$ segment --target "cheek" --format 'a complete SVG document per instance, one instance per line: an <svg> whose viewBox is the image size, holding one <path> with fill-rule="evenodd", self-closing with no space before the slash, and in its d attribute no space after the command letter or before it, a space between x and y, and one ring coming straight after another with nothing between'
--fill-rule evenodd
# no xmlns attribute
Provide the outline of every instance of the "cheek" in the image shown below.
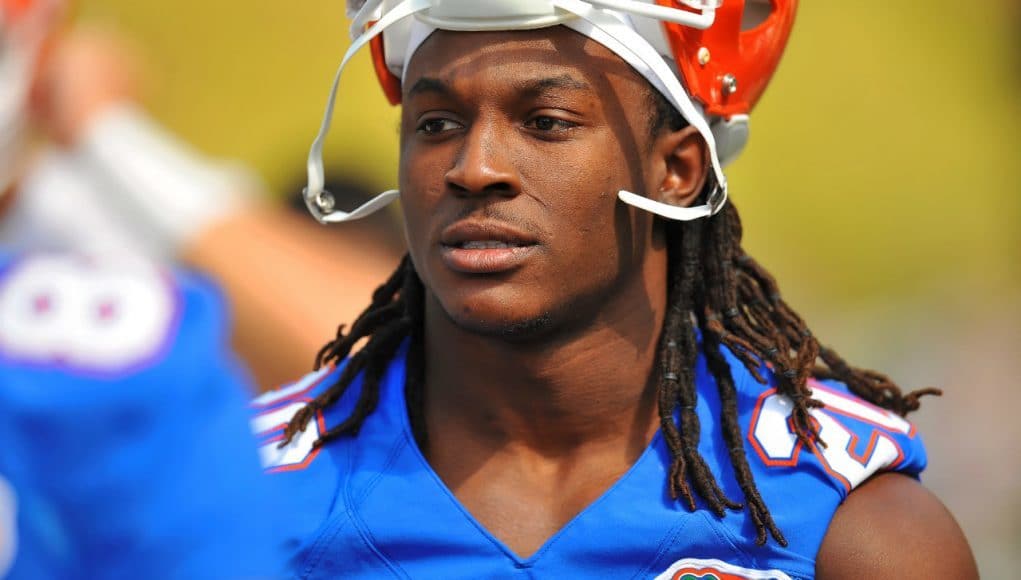
<svg viewBox="0 0 1021 580"><path fill-rule="evenodd" d="M444 176L446 169L435 156L428 156L402 151L398 185L401 192L400 199L409 253L419 274L428 285L430 275L426 255L430 247L434 224L439 206L444 196Z"/></svg>
<svg viewBox="0 0 1021 580"><path fill-rule="evenodd" d="M564 152L548 151L522 171L525 192L533 191L545 208L551 231L555 236L557 252L565 260L583 260L600 268L603 263L615 264L619 251L624 245L621 240L629 240L634 230L627 208L618 202L617 192L622 189L643 191L642 171L633 171L616 141L607 138L589 141L578 147L564 148Z"/></svg>
<svg viewBox="0 0 1021 580"><path fill-rule="evenodd" d="M434 208L440 201L445 190L445 177L452 166L456 155L456 150L452 147L423 146L415 143L413 139L402 138L401 154L399 164L398 186L402 194L401 201L406 214L413 213L417 218ZM407 218L411 227L412 219Z"/></svg>

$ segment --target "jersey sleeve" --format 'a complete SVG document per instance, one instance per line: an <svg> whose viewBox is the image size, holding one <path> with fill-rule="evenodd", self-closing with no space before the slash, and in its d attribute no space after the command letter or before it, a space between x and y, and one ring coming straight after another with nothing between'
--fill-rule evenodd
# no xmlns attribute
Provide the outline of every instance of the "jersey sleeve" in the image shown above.
<svg viewBox="0 0 1021 580"><path fill-rule="evenodd" d="M201 276L162 271L140 263L125 264L62 256L47 256L6 261L0 269L0 475L10 482L18 511L12 578L59 577L165 577L198 578L251 576L279 568L271 529L271 496L259 469L255 442L248 427L247 386L249 381L227 346L227 315L220 294Z"/></svg>
<svg viewBox="0 0 1021 580"><path fill-rule="evenodd" d="M898 471L917 478L926 465L925 448L913 424L893 412L874 405L851 393L844 384L833 381L813 380L809 382L813 398L823 403L823 408L811 409L811 417L819 432L819 444L807 446L797 440L790 425L793 404L773 388L760 390L752 410L748 433L749 443L766 471L800 468L816 472L819 478L829 482L840 495L841 500L870 477L883 471Z"/></svg>
<svg viewBox="0 0 1021 580"><path fill-rule="evenodd" d="M774 520L789 542L786 548L772 542L750 548L759 566L780 567L797 576L811 577L814 573L815 559L836 510L852 491L878 472L898 472L917 478L926 465L925 448L914 425L894 412L876 406L855 395L842 382L809 380L813 398L823 403L823 407L810 409L811 420L819 432L819 443L804 444L794 435L791 420L793 404L787 397L778 393L774 376L763 368L770 381L769 385L760 385L749 373L744 373L739 390L741 420L746 437L745 443L750 467L757 487ZM745 518L740 529L734 529L736 537L755 537L755 527Z"/></svg>

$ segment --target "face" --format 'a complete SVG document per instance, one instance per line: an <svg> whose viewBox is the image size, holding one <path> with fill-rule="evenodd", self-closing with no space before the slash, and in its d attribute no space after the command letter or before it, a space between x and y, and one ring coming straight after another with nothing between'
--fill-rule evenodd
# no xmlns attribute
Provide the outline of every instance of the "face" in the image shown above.
<svg viewBox="0 0 1021 580"><path fill-rule="evenodd" d="M400 187L411 256L428 292L427 308L438 308L458 326L476 333L527 336L597 320L615 302L647 298L650 293L663 292L666 264L661 228L650 215L618 202L616 194L621 188L642 194L658 191L668 170L650 130L650 85L621 59L599 44L561 26L535 31L470 33L436 32L419 48L409 65L404 84L401 142Z"/></svg>

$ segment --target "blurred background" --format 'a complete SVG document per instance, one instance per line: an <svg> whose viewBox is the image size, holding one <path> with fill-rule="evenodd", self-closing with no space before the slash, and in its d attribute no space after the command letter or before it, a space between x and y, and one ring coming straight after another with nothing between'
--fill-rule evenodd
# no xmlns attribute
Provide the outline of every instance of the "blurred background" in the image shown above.
<svg viewBox="0 0 1021 580"><path fill-rule="evenodd" d="M924 480L956 514L971 542L985 578L1013 578L1021 564L1021 425L1012 413L1021 407L1021 347L1021 197L1021 9L1012 0L987 0L966 5L950 0L803 2L785 61L753 118L750 148L729 171L734 201L743 212L747 248L776 274L786 295L821 338L855 364L886 371L905 388L939 386L946 396L927 399L915 419L928 441L931 465ZM270 3L185 0L157 4L127 0L83 0L76 9L75 21L114 29L134 43L145 71L145 104L160 122L205 153L238 160L254 168L280 197L302 186L307 148L315 134L334 69L347 45L347 25L341 0ZM377 192L396 183L398 111L388 106L374 81L367 51L358 56L346 76L326 153L327 166L347 180Z"/></svg>

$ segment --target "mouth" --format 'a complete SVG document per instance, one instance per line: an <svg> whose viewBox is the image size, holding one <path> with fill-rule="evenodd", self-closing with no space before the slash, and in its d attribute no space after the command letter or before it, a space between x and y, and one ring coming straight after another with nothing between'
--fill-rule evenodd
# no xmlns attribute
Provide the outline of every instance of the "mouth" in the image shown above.
<svg viewBox="0 0 1021 580"><path fill-rule="evenodd" d="M517 248L526 246L517 243L492 240L475 240L471 241L466 241L451 245L444 244L445 246L457 249L476 250L501 249Z"/></svg>
<svg viewBox="0 0 1021 580"><path fill-rule="evenodd" d="M446 265L455 271L468 274L491 274L509 271L518 267L538 248L537 239L527 234L499 223L485 222L459 222L443 230L440 241L441 255Z"/></svg>

